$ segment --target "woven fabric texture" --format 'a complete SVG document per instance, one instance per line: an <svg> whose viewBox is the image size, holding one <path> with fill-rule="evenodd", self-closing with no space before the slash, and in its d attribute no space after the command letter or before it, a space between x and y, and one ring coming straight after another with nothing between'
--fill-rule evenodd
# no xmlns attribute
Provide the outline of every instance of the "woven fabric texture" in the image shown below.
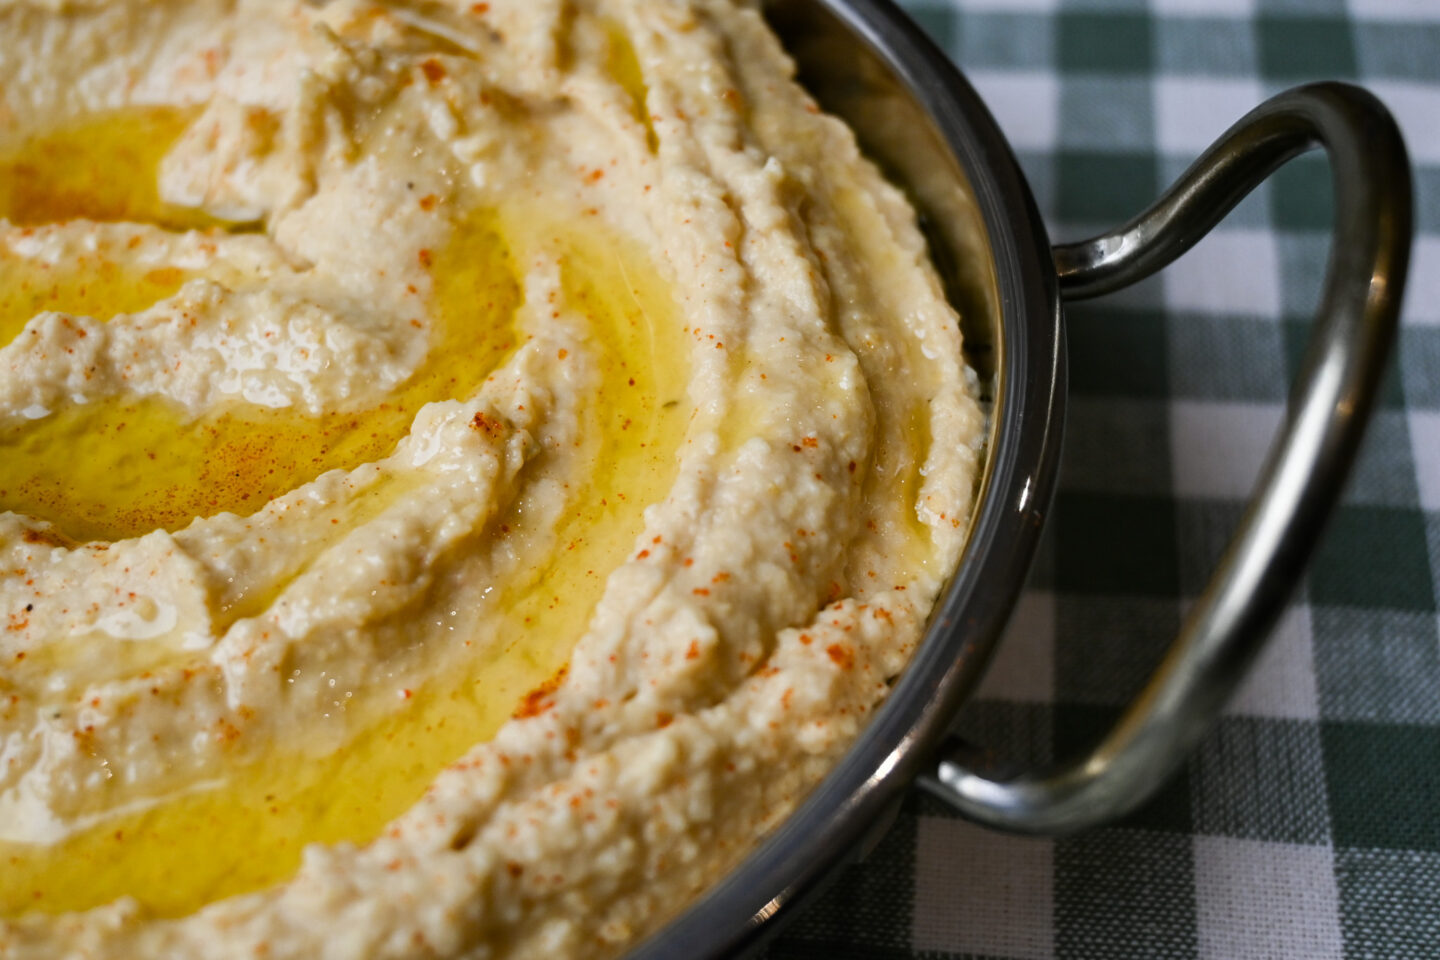
<svg viewBox="0 0 1440 960"><path fill-rule="evenodd" d="M1396 353L1349 492L1258 668L1210 735L1159 797L1122 822L1063 840L1020 838L988 832L953 817L942 804L912 791L891 834L768 947L768 957L1222 960L1440 957L1440 216L1440 1L1394 0L908 0L909 12L968 74L1011 140L1056 241L1109 229L1143 208L1223 130L1267 96L1310 79L1347 79L1371 88L1401 121L1415 168L1417 235ZM1097 738L1151 671L1229 536L1282 414L1323 278L1332 212L1328 165L1318 153L1293 161L1179 262L1142 286L1067 309L1071 394L1062 481L1038 564L985 684L958 724L966 737L1033 764L1072 754Z"/></svg>

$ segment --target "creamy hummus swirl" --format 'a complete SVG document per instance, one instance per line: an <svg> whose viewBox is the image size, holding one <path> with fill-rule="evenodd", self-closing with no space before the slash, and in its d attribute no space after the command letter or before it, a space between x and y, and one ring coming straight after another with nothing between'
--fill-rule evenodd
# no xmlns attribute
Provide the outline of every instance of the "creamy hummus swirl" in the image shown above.
<svg viewBox="0 0 1440 960"><path fill-rule="evenodd" d="M23 465L0 473L0 817L0 957L221 956L348 957L608 955L656 927L746 853L831 767L888 692L963 546L984 425L959 335L908 205L793 81L791 65L753 6L721 0L288 3L278 0L0 1L0 164L12 185L0 231L0 275L16 291L0 313L0 444ZM104 190L66 207L66 157L105 142L107 128L156 155L118 200Z"/></svg>

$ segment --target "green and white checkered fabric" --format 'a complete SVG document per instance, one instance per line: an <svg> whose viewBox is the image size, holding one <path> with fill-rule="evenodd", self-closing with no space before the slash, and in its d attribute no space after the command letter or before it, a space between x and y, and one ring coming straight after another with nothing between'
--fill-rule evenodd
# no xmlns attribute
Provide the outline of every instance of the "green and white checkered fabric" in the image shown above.
<svg viewBox="0 0 1440 960"><path fill-rule="evenodd" d="M908 0L912 13L969 75L1011 139L1056 239L1070 239L1117 224L1140 209L1232 122L1271 93L1310 79L1342 78L1370 87L1400 119L1416 169L1418 233L1395 362L1351 489L1261 665L1215 730L1163 795L1123 823L1059 841L994 835L956 819L939 803L912 792L890 837L769 948L768 957L1200 958L1204 960L1440 957L1440 197L1440 0ZM966 737L1036 763L1069 754L1095 739L1152 669L1231 531L1278 421L1319 294L1332 209L1326 163L1317 155L1292 163L1163 276L1122 294L1069 308L1071 399L1063 480L1041 557L995 666L960 724Z"/></svg>

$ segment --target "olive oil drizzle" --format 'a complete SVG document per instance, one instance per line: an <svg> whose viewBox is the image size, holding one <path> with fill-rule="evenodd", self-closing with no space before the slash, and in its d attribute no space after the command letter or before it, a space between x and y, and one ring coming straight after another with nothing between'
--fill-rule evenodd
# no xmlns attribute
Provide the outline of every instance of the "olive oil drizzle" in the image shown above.
<svg viewBox="0 0 1440 960"><path fill-rule="evenodd" d="M608 572L625 561L643 527L643 509L669 491L684 430L685 346L670 290L638 247L584 219L514 218L482 211L461 217L451 242L435 255L432 309L436 346L424 368L375 411L311 420L236 406L188 425L164 402L131 400L77 406L0 433L0 507L44 517L72 536L117 537L160 526L172 529L220 509L243 511L325 470L377 459L393 449L421 405L434 399L468 397L517 345L513 317L522 297L509 242L517 231L527 248L541 243L560 261L562 291L586 318L601 379L594 396L582 400L584 442L562 517L552 530L527 530L524 516L506 516L512 535L547 544L522 578L501 585L494 621L482 627L462 615L483 605L480 586L457 588L446 607L462 614L430 635L417 624L417 641L441 645L478 640L459 672L413 690L395 690L388 708L352 718L358 731L340 752L316 759L279 745L265 760L224 773L223 784L206 783L86 828L51 846L0 843L0 916L87 909L129 895L153 916L182 916L218 898L268 887L294 874L306 843L367 842L414 803L443 768L495 733L529 691L562 669L600 598ZM86 289L98 316L120 302L132 309L151 294L131 277ZM82 456L103 460L91 486L64 470ZM40 483L17 484L8 465L17 461ZM132 477L135 488L117 491L117 477ZM450 656L437 646L437 663Z"/></svg>
<svg viewBox="0 0 1440 960"><path fill-rule="evenodd" d="M14 227L29 228L75 220L155 223L170 229L206 229L224 226L219 220L162 202L159 197L154 175L162 158L199 112L195 108L145 107L107 113L0 145L0 215ZM128 268L103 252L84 252L71 263L56 265L21 256L0 246L0 348L13 341L31 318L45 311L105 319L119 314L139 312L176 293L188 275L175 267Z"/></svg>
<svg viewBox="0 0 1440 960"><path fill-rule="evenodd" d="M62 534L79 541L125 539L159 528L173 531L223 510L246 516L278 496L332 469L350 469L389 455L426 402L468 398L516 345L513 316L522 298L513 263L493 213L482 211L463 218L436 264L434 344L420 370L376 408L315 416L235 402L194 420L165 398L119 395L83 405L70 405L43 418L0 425L0 508L51 522ZM75 462L86 462L92 468L77 474Z"/></svg>
<svg viewBox="0 0 1440 960"><path fill-rule="evenodd" d="M76 220L150 223L174 231L235 227L200 210L169 204L160 198L157 173L162 159L200 113L200 108L159 105L129 107L95 114L0 145L0 213L15 226L32 226Z"/></svg>

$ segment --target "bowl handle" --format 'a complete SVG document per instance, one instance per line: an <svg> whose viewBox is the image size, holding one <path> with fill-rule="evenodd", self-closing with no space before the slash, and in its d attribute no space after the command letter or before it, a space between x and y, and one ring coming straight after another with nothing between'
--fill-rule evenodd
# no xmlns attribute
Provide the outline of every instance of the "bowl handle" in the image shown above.
<svg viewBox="0 0 1440 960"><path fill-rule="evenodd" d="M1330 82L1300 87L1274 96L1235 124L1149 209L1112 233L1053 249L1061 291L1066 297L1085 298L1113 291L1161 269L1191 247L1252 189L1288 160L1318 145L1327 149L1333 173L1336 215L1325 284L1307 353L1292 393L1286 423L1262 470L1256 492L1212 578L1185 618L1180 634L1150 680L1100 743L1087 754L1044 771L1015 774L984 752L953 738L921 786L952 803L962 815L989 826L1027 833L1065 833L1127 814L1159 788L1206 731L1252 663L1296 583L1341 490L1360 441L1395 332L1408 261L1412 227L1411 176L1403 140L1387 109L1370 94L1354 86Z"/></svg>

